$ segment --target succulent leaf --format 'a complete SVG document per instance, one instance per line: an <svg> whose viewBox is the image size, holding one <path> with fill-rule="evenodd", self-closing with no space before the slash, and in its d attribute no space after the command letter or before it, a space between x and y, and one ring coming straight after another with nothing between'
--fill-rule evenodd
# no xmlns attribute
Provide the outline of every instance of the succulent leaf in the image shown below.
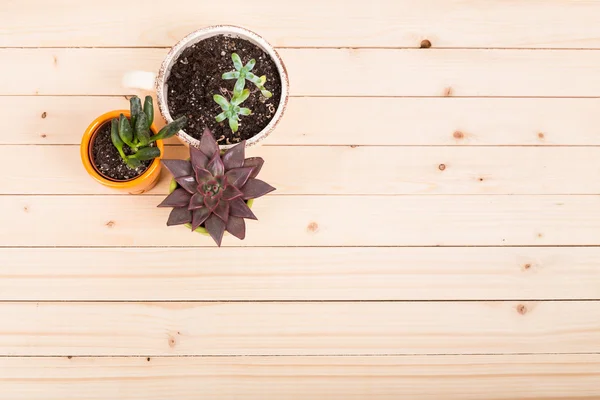
<svg viewBox="0 0 600 400"><path fill-rule="evenodd" d="M227 118L225 112L223 112L219 114L215 117L216 121L217 122L221 122L225 120Z"/></svg>
<svg viewBox="0 0 600 400"><path fill-rule="evenodd" d="M175 178L177 182L180 186L191 194L192 194L196 193L197 189L197 184L195 179L194 176L185 176L181 177Z"/></svg>
<svg viewBox="0 0 600 400"><path fill-rule="evenodd" d="M189 205L192 195L182 188L177 188L162 201L157 207L175 207L177 208L182 207L186 207Z"/></svg>
<svg viewBox="0 0 600 400"><path fill-rule="evenodd" d="M238 114L246 116L251 115L251 110L248 108L240 108Z"/></svg>
<svg viewBox="0 0 600 400"><path fill-rule="evenodd" d="M245 239L245 222L242 218L230 215L226 224L226 230L231 234L241 240Z"/></svg>
<svg viewBox="0 0 600 400"><path fill-rule="evenodd" d="M229 184L237 188L241 188L245 185L253 171L252 167L243 167L239 168L235 168L228 171L225 175Z"/></svg>
<svg viewBox="0 0 600 400"><path fill-rule="evenodd" d="M117 119L113 119L111 122L111 140L113 144L119 153L121 157L125 162L127 159L126 155L124 154L123 147L124 144L118 132L118 127L119 123Z"/></svg>
<svg viewBox="0 0 600 400"><path fill-rule="evenodd" d="M256 177L261 170L265 160L260 157L251 157L246 159L245 158L243 166L246 167L253 167L253 171L250 176L250 178L256 178Z"/></svg>
<svg viewBox="0 0 600 400"><path fill-rule="evenodd" d="M138 141L140 146L147 146L150 142L150 133L148 125L148 121L147 117L145 113L140 113L136 119L135 130L135 136Z"/></svg>
<svg viewBox="0 0 600 400"><path fill-rule="evenodd" d="M228 110L230 105L226 98L220 95L216 94L212 96L214 100L224 111L227 111Z"/></svg>
<svg viewBox="0 0 600 400"><path fill-rule="evenodd" d="M227 80L238 79L240 75L241 74L237 71L230 71L232 72L227 72L222 75L222 79Z"/></svg>
<svg viewBox="0 0 600 400"><path fill-rule="evenodd" d="M204 207L204 196L200 193L194 193L188 201L188 208L189 210L193 210Z"/></svg>
<svg viewBox="0 0 600 400"><path fill-rule="evenodd" d="M178 208L173 208L170 214L167 222L167 226L179 225L192 222L192 212L187 209L187 207L180 207Z"/></svg>
<svg viewBox="0 0 600 400"><path fill-rule="evenodd" d="M207 219L205 222L205 227L208 232L213 239L220 248L221 244L226 225L224 221L213 213Z"/></svg>
<svg viewBox="0 0 600 400"><path fill-rule="evenodd" d="M209 162L207 165L207 170L213 175L211 176L217 177L221 176L224 174L224 170L225 168L222 160L221 159L219 152L217 152Z"/></svg>
<svg viewBox="0 0 600 400"><path fill-rule="evenodd" d="M256 63L256 61L255 59L251 59L246 65L245 67L247 71L251 71L254 67Z"/></svg>
<svg viewBox="0 0 600 400"><path fill-rule="evenodd" d="M212 213L218 204L220 199L218 197L214 196L213 197L209 196L205 196L204 199L204 204Z"/></svg>
<svg viewBox="0 0 600 400"><path fill-rule="evenodd" d="M238 96L234 96L234 98L232 98L231 103L232 105L236 106L242 103L248 98L250 94L250 90L248 89L244 89Z"/></svg>
<svg viewBox="0 0 600 400"><path fill-rule="evenodd" d="M163 127L157 134L151 137L150 141L163 140L168 139L176 134L182 129L184 128L187 123L187 117L182 116Z"/></svg>
<svg viewBox="0 0 600 400"><path fill-rule="evenodd" d="M267 90L263 90L265 89L261 90L261 94L266 98L270 98L272 97L272 93Z"/></svg>
<svg viewBox="0 0 600 400"><path fill-rule="evenodd" d="M244 67L243 66L240 56L236 53L232 53L232 59L235 69L239 71L240 70Z"/></svg>
<svg viewBox="0 0 600 400"><path fill-rule="evenodd" d="M228 120L230 128L234 133L238 131L239 127L239 124L237 118L233 118L233 117Z"/></svg>
<svg viewBox="0 0 600 400"><path fill-rule="evenodd" d="M215 154L219 153L219 147L212 133L209 129L205 129L201 138L200 143L200 150L207 156L209 160L213 158Z"/></svg>
<svg viewBox="0 0 600 400"><path fill-rule="evenodd" d="M245 153L245 147L246 141L244 140L226 151L222 157L223 163L226 169L240 168L244 165Z"/></svg>
<svg viewBox="0 0 600 400"><path fill-rule="evenodd" d="M139 97L135 96L134 96L130 98L131 123L131 126L135 126L135 124L137 117L142 112L142 107L141 102Z"/></svg>
<svg viewBox="0 0 600 400"><path fill-rule="evenodd" d="M244 89L245 85L245 77L241 76L240 76L236 82L233 93L234 97L234 98L240 95Z"/></svg>
<svg viewBox="0 0 600 400"><path fill-rule="evenodd" d="M220 218L225 222L227 222L229 215L229 211L230 203L227 201L221 200L214 209L213 212Z"/></svg>
<svg viewBox="0 0 600 400"><path fill-rule="evenodd" d="M134 148L135 147L133 143L134 137L132 128L128 119L123 115L125 114L120 114L118 128L118 132L120 137L122 141L130 147Z"/></svg>
<svg viewBox="0 0 600 400"><path fill-rule="evenodd" d="M236 198L244 196L243 195L243 193L233 185L228 185L224 191L223 189L222 198L227 201L230 201Z"/></svg>
<svg viewBox="0 0 600 400"><path fill-rule="evenodd" d="M161 157L160 156L161 153L159 148L157 147L143 147L138 150L132 157L140 161L151 160L157 157Z"/></svg>
<svg viewBox="0 0 600 400"><path fill-rule="evenodd" d="M266 194L275 190L275 188L263 181L258 179L252 178L254 179L249 179L246 183L241 189L243 193L243 199L245 200L258 198Z"/></svg>
<svg viewBox="0 0 600 400"><path fill-rule="evenodd" d="M154 119L154 113L153 100L151 96L146 96L145 99L144 104L143 111L147 118L148 129L150 129Z"/></svg>
<svg viewBox="0 0 600 400"><path fill-rule="evenodd" d="M235 216L242 218L252 219L256 220L257 218L248 206L246 202L241 198L236 198L230 202L230 215Z"/></svg>
<svg viewBox="0 0 600 400"><path fill-rule="evenodd" d="M202 168L195 169L195 171L197 184L201 185L205 184L214 179L214 177L211 172L203 168Z"/></svg>
<svg viewBox="0 0 600 400"><path fill-rule="evenodd" d="M185 160L162 160L163 165L167 168L172 175L176 178L184 176L189 176L193 174L192 166L190 162Z"/></svg>
<svg viewBox="0 0 600 400"><path fill-rule="evenodd" d="M192 231L195 231L201 224L205 222L207 218L211 215L211 211L205 207L201 208L200 208L193 210L192 215Z"/></svg>

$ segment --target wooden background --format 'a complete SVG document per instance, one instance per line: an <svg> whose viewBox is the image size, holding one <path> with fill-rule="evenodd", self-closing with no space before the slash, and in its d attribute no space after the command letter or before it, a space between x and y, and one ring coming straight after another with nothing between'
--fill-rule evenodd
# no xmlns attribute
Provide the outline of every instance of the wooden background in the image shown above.
<svg viewBox="0 0 600 400"><path fill-rule="evenodd" d="M2 0L0 4L0 116L4 122L0 146L0 398L15 400L313 399L317 400L476 399L600 399L600 102L600 1L398 0L211 1L205 0L140 1ZM123 72L134 69L156 70L169 47L193 29L226 22L261 32L280 52L289 69L292 96L283 122L263 145L248 152L266 158L263 177L279 190L255 203L260 222L251 222L244 243L227 237L219 250L206 238L164 225L169 211L154 208L167 191L167 174L152 192L137 197L115 194L91 181L80 164L78 145L83 131L92 119L105 111L126 107L130 91L119 86ZM184 157L185 149L172 139L166 156ZM432 48L420 48L423 40L430 40Z"/></svg>

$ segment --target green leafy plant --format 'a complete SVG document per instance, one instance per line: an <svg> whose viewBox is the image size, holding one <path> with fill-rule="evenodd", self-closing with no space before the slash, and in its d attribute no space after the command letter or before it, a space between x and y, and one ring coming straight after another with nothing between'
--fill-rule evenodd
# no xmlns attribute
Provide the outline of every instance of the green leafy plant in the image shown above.
<svg viewBox="0 0 600 400"><path fill-rule="evenodd" d="M245 158L245 140L228 150L222 155L215 139L210 130L206 129L201 138L199 150L190 145L190 160L162 160L165 167L171 172L179 186L160 203L157 207L173 207L167 222L167 226L186 224L191 224L192 232L202 225L220 247L225 230L243 241L245 234L245 219L257 219L246 202L272 192L275 188L256 178L265 161L260 157Z"/></svg>
<svg viewBox="0 0 600 400"><path fill-rule="evenodd" d="M152 146L152 143L158 140L163 140L174 136L177 132L185 127L187 120L185 116L181 117L162 128L156 135L152 135L150 128L153 122L154 116L153 100L151 96L146 96L144 103L143 108L139 97L135 96L130 99L130 106L131 118L129 119L121 113L119 118L111 120L111 140L123 160L129 168L134 169L141 166L142 161L151 160L160 156L160 149L156 146ZM125 153L125 145L129 148L128 154Z"/></svg>
<svg viewBox="0 0 600 400"><path fill-rule="evenodd" d="M272 93L265 89L264 85L266 82L266 75L260 76L260 77L250 72L254 67L256 63L256 59L252 59L244 66L242 63L241 59L237 53L232 53L232 59L235 70L230 72L227 72L222 75L222 79L228 80L237 79L234 89L234 93L241 93L245 86L245 81L247 80L251 82L260 90L262 95L267 98L272 97Z"/></svg>
<svg viewBox="0 0 600 400"><path fill-rule="evenodd" d="M239 106L250 96L250 92L248 89L244 89L239 92L235 92L233 97L230 102L223 96L216 94L213 97L214 101L220 106L223 111L215 117L217 122L221 122L227 119L231 130L235 133L238 129L240 116L246 116L251 114L251 110L249 108L241 107Z"/></svg>

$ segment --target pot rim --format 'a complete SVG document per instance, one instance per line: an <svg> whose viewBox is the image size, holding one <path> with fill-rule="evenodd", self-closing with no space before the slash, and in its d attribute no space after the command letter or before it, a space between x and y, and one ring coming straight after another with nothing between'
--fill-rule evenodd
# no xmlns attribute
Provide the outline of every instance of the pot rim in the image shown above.
<svg viewBox="0 0 600 400"><path fill-rule="evenodd" d="M152 178L155 173L161 168L160 160L164 154L164 146L162 140L157 140L156 143L161 152L160 156L154 159L147 169L142 174L135 178L125 181L115 180L102 174L97 170L93 161L92 146L94 140L100 127L114 118L118 118L121 113L129 119L131 115L129 110L114 110L105 113L95 118L85 131L83 135L80 147L80 153L83 165L90 176L100 183L108 187L116 189L131 189L141 184L148 179ZM157 129L153 122L150 129L156 135Z"/></svg>
<svg viewBox="0 0 600 400"><path fill-rule="evenodd" d="M269 55L276 65L279 73L282 87L280 101L274 116L267 126L246 141L246 147L254 145L266 138L277 126L287 106L289 95L289 80L286 68L281 58L274 48L261 36L254 32L242 27L231 25L215 25L196 30L183 38L171 48L162 63L155 82L158 106L161 113L167 124L173 121L169 111L167 101L166 78L173 63L186 48L207 38L219 35L228 35L238 37L247 40L261 48ZM184 144L199 147L200 141L187 134L183 129L176 134ZM235 144L219 146L222 150L232 148Z"/></svg>

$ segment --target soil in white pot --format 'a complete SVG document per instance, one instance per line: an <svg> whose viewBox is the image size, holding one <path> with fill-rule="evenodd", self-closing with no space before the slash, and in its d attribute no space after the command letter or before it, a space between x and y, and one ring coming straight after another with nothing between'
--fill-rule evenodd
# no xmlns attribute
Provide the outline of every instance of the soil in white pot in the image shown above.
<svg viewBox="0 0 600 400"><path fill-rule="evenodd" d="M218 35L203 40L185 49L173 65L167 81L167 102L171 116L175 119L184 115L188 117L188 123L184 132L199 140L206 126L212 130L217 141L221 145L237 143L251 138L264 129L273 118L279 105L281 96L281 80L276 64L267 53L257 46L245 40L222 35ZM248 116L241 116L238 132L233 133L229 127L227 120L219 123L214 119L222 110L213 98L213 94L220 94L230 101L236 80L222 80L223 73L233 71L232 53L238 53L244 65L253 58L257 62L251 72L258 76L266 75L267 79L264 87L274 95L268 99L261 95L260 91L253 83L246 81L245 87L251 91L250 97L239 106L251 109L252 114Z"/></svg>
<svg viewBox="0 0 600 400"><path fill-rule="evenodd" d="M118 151L114 146L111 140L111 123L109 120L99 128L92 143L92 162L99 173L108 178L119 181L124 181L133 179L143 174L151 164L153 160L142 161L142 165L135 169L130 169L120 156ZM123 149L126 155L130 155L131 151L128 146L124 146Z"/></svg>

